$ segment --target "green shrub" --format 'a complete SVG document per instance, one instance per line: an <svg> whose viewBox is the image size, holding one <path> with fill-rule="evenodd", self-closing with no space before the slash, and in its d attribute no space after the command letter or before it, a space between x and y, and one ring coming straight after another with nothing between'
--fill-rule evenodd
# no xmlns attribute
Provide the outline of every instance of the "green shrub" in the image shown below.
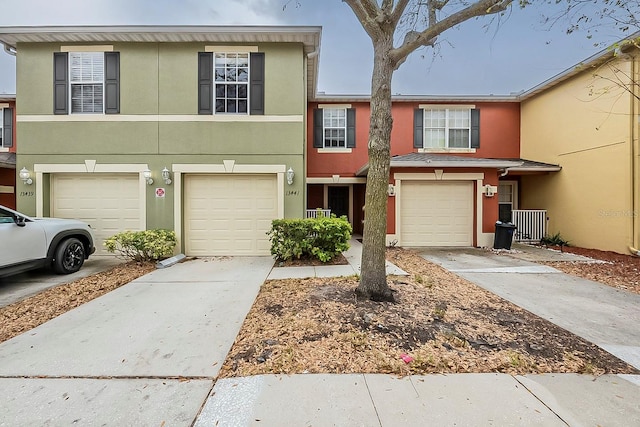
<svg viewBox="0 0 640 427"><path fill-rule="evenodd" d="M177 243L175 232L170 230L160 229L154 229L143 231L127 231L119 233L105 240L104 244L108 252L113 253L117 251L121 257L137 261L155 261L172 256L175 247Z"/></svg>
<svg viewBox="0 0 640 427"><path fill-rule="evenodd" d="M541 244L548 246L570 246L570 242L564 239L559 232L552 235L548 235L542 238L541 240Z"/></svg>
<svg viewBox="0 0 640 427"><path fill-rule="evenodd" d="M334 215L330 217L321 216L317 218L297 219L280 219L272 221L272 227L268 233L271 243L271 253L277 260L286 261L303 257L311 257L326 263L350 247L348 243L353 229L345 216L338 218Z"/></svg>

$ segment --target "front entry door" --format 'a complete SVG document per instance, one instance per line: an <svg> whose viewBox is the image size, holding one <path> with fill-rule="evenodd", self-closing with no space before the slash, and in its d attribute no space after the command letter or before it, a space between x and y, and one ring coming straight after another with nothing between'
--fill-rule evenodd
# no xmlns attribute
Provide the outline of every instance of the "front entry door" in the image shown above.
<svg viewBox="0 0 640 427"><path fill-rule="evenodd" d="M345 186L329 186L327 195L328 209L331 209L331 213L336 215L336 217L349 216L349 187Z"/></svg>

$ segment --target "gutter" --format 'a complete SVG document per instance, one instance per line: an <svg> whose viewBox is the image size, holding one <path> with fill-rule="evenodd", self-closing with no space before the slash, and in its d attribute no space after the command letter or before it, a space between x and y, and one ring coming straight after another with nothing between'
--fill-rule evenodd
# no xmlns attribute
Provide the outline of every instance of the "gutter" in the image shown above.
<svg viewBox="0 0 640 427"><path fill-rule="evenodd" d="M8 54L15 57L17 52L16 48L12 47L9 46L5 44L4 47L4 51Z"/></svg>

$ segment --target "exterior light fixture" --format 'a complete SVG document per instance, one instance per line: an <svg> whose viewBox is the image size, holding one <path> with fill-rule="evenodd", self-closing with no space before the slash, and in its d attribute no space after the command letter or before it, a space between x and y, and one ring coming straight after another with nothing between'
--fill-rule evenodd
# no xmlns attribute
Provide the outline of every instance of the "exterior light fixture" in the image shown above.
<svg viewBox="0 0 640 427"><path fill-rule="evenodd" d="M154 181L153 180L151 177L151 172L149 169L145 169L142 173L147 185L152 185Z"/></svg>
<svg viewBox="0 0 640 427"><path fill-rule="evenodd" d="M295 174L292 168L291 167L286 171L286 174L287 184L292 186L294 178Z"/></svg>
<svg viewBox="0 0 640 427"><path fill-rule="evenodd" d="M20 179L22 179L23 183L26 185L30 185L34 182L33 181L30 177L30 172L25 168L27 167L24 167L20 170L19 175Z"/></svg>
<svg viewBox="0 0 640 427"><path fill-rule="evenodd" d="M170 172L165 166L161 173L162 178L164 181L166 185L170 185L172 182Z"/></svg>

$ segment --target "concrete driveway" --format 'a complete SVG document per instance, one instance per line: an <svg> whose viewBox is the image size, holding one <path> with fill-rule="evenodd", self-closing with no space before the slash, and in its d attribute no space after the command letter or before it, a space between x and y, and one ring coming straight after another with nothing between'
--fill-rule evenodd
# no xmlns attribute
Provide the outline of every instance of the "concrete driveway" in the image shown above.
<svg viewBox="0 0 640 427"><path fill-rule="evenodd" d="M543 253L497 254L491 251L473 248L431 248L420 251L423 257L549 321L599 346L615 356L640 369L640 295L621 290L602 284L562 273L554 268L532 262L526 259L544 260ZM547 251L548 260L568 259L568 254L557 254Z"/></svg>
<svg viewBox="0 0 640 427"><path fill-rule="evenodd" d="M166 269L157 270L13 339L0 344L0 387L3 397L0 402L0 425L151 425L191 426L210 391L225 358L262 284L272 268L273 260L269 257L203 259L185 262Z"/></svg>
<svg viewBox="0 0 640 427"><path fill-rule="evenodd" d="M77 280L84 277L104 271L126 261L113 256L91 256L85 262L83 266L78 272L67 275L60 275L55 273L51 270L46 268L26 272L16 275L0 278L0 308L31 296L50 288Z"/></svg>

